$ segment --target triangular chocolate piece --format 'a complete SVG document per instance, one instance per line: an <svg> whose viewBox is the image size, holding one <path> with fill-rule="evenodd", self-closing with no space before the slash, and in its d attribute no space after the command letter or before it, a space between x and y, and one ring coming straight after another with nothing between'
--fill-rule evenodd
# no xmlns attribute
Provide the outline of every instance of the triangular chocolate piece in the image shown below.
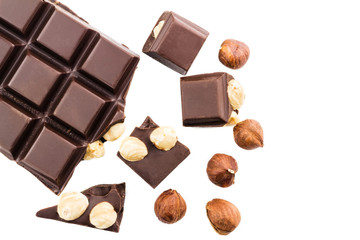
<svg viewBox="0 0 360 240"><path fill-rule="evenodd" d="M125 183L120 184L103 184L94 186L82 192L89 200L89 205L85 212L78 218L71 221L67 221L60 218L57 212L57 206L55 206L37 211L36 216L38 217L56 220L64 222L86 226L96 228L90 222L89 215L93 207L99 203L106 201L113 205L114 209L117 214L117 218L115 223L110 227L104 230L116 232L119 232L119 229L123 214L124 205L125 197Z"/></svg>
<svg viewBox="0 0 360 240"><path fill-rule="evenodd" d="M130 136L136 137L142 141L146 146L148 150L148 155L142 160L134 162L129 161L123 158L119 152L117 154L119 158L149 184L151 187L156 188L177 166L189 156L190 151L185 145L178 141L172 149L168 151L163 151L156 148L150 140L150 136L153 131L159 126L148 116L140 127L136 127Z"/></svg>

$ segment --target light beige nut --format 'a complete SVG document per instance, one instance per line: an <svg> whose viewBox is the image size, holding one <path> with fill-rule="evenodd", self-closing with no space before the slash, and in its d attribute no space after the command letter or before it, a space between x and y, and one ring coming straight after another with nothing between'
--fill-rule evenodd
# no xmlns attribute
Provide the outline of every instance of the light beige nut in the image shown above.
<svg viewBox="0 0 360 240"><path fill-rule="evenodd" d="M154 28L153 31L153 35L155 39L156 39L164 25L165 21L164 20L160 21Z"/></svg>
<svg viewBox="0 0 360 240"><path fill-rule="evenodd" d="M60 198L57 208L57 212L60 218L65 219L63 220L69 221L74 220L80 217L86 210L88 208L89 202L87 198L84 194L77 192L69 192L67 193L63 193Z"/></svg>
<svg viewBox="0 0 360 240"><path fill-rule="evenodd" d="M102 141L98 140L90 144L88 144L84 158L84 160L90 160L90 159L103 157L105 153L105 150L104 145Z"/></svg>
<svg viewBox="0 0 360 240"><path fill-rule="evenodd" d="M243 104L245 97L243 86L237 81L233 79L229 81L227 90L230 103L233 109L236 110L240 108Z"/></svg>
<svg viewBox="0 0 360 240"><path fill-rule="evenodd" d="M235 125L241 121L238 115L234 110L233 112L232 112L227 124L225 124L229 126L231 125Z"/></svg>
<svg viewBox="0 0 360 240"><path fill-rule="evenodd" d="M114 141L121 137L125 130L125 124L123 123L120 123L113 125L103 137L105 140L110 141Z"/></svg>
<svg viewBox="0 0 360 240"><path fill-rule="evenodd" d="M174 129L170 127L158 127L151 133L150 138L151 141L156 147L157 148L161 150L168 151L173 148L176 144L178 139L176 133Z"/></svg>
<svg viewBox="0 0 360 240"><path fill-rule="evenodd" d="M91 224L100 229L105 229L110 227L115 223L117 218L117 214L115 211L113 206L108 202L101 202L94 206L90 213L89 218Z"/></svg>
<svg viewBox="0 0 360 240"><path fill-rule="evenodd" d="M129 161L138 161L144 159L148 152L146 145L139 139L135 137L126 137L122 142L120 146L119 151L120 155L125 159Z"/></svg>

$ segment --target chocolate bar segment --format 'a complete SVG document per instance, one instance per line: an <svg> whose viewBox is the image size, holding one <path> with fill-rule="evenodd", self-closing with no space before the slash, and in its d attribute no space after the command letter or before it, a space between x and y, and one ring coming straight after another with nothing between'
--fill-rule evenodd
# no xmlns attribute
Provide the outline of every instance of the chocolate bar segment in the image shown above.
<svg viewBox="0 0 360 240"><path fill-rule="evenodd" d="M184 126L224 126L228 121L232 112L232 108L229 102L227 90L228 82L234 78L230 75L222 72L216 72L218 73L203 74L186 77L181 77L181 91L183 123Z"/></svg>
<svg viewBox="0 0 360 240"><path fill-rule="evenodd" d="M155 188L190 154L190 150L184 145L178 141L172 149L168 151L163 151L156 148L150 140L150 136L155 128L160 127L149 117L147 117L143 124L132 132L131 136L136 137L144 142L148 150L148 155L142 160L134 162L129 161L125 159L118 152L118 157L127 165L149 184L151 187Z"/></svg>
<svg viewBox="0 0 360 240"><path fill-rule="evenodd" d="M58 194L62 191L85 152L88 144L101 138L112 125L124 121L125 98L139 60L139 56L93 28L80 18L63 9L62 5L40 0L2 0L0 4L0 151L10 159L14 160L33 174L54 192Z"/></svg>
<svg viewBox="0 0 360 240"><path fill-rule="evenodd" d="M97 204L105 201L110 203L114 208L114 209L117 214L117 218L115 224L108 228L103 230L115 232L119 232L119 230L123 214L124 209L125 193L125 183L120 184L103 184L94 186L82 192L89 200L89 205L85 212L78 218L71 221L67 221L60 218L57 212L57 206L55 206L38 211L36 214L37 217L50 219L64 222L74 224L96 228L90 223L89 216L91 211Z"/></svg>
<svg viewBox="0 0 360 240"><path fill-rule="evenodd" d="M201 48L210 33L195 24L173 12L167 12L169 11L163 13L157 22L152 32L148 38L143 48L143 52L166 66L181 74L185 75L191 66Z"/></svg>

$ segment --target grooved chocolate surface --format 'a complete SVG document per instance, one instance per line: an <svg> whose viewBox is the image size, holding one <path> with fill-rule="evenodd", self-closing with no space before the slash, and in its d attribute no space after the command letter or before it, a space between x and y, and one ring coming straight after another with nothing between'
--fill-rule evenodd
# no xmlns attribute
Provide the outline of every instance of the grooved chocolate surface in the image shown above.
<svg viewBox="0 0 360 240"><path fill-rule="evenodd" d="M125 98L139 59L138 55L94 29L84 21L70 12L63 10L64 6L41 0L0 0L0 152L10 159L14 160L33 174L56 194L61 192L70 178L76 166L81 160L88 144L100 138L112 124L124 121Z"/></svg>
<svg viewBox="0 0 360 240"><path fill-rule="evenodd" d="M222 126L226 124L231 116L232 110L228 97L227 88L228 82L234 78L231 75L221 72L216 73L202 74L181 78L181 95L183 122L183 126Z"/></svg>
<svg viewBox="0 0 360 240"><path fill-rule="evenodd" d="M38 217L56 220L68 223L81 225L96 228L90 222L89 217L91 210L99 203L106 201L110 203L114 208L117 214L117 218L115 223L110 227L104 230L116 232L119 232L120 225L122 218L124 209L125 193L125 183L120 184L103 184L94 186L82 192L89 200L89 205L85 212L77 219L71 221L67 221L60 218L57 212L57 205L49 208L43 209L37 212L36 215Z"/></svg>
<svg viewBox="0 0 360 240"><path fill-rule="evenodd" d="M165 11L157 22L153 29L162 21L165 21L161 30L156 38L152 31L143 48L143 52L168 67L181 74L185 75L191 66L201 48L210 33L195 24L173 12Z"/></svg>
<svg viewBox="0 0 360 240"><path fill-rule="evenodd" d="M147 117L141 126L136 128L132 133L131 136L136 137L143 141L147 147L148 151L148 155L142 160L134 162L129 161L125 159L118 152L118 157L152 187L155 188L178 166L181 162L187 158L191 151L184 145L178 141L172 149L168 151L163 151L156 148L150 140L150 136L153 130L159 127L150 117Z"/></svg>

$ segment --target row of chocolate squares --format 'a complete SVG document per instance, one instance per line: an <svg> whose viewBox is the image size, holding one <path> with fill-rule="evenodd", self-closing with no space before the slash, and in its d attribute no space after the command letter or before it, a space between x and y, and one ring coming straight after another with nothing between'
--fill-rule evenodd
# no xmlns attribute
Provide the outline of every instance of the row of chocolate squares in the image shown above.
<svg viewBox="0 0 360 240"><path fill-rule="evenodd" d="M125 183L120 184L107 184L97 185L81 192L68 192L61 194L58 205L43 209L37 212L36 216L43 218L51 219L90 227L115 232L119 232L120 224L123 216L125 197ZM240 224L241 218L240 212L236 206L230 202L225 200L216 198L210 201L206 204L206 212L211 225L218 234L223 235L227 235L233 231ZM171 224L175 223L182 219L186 214L187 206L185 201L181 195L175 190L169 189L161 194L156 200L154 206L154 210L155 214L160 221L164 223Z"/></svg>

